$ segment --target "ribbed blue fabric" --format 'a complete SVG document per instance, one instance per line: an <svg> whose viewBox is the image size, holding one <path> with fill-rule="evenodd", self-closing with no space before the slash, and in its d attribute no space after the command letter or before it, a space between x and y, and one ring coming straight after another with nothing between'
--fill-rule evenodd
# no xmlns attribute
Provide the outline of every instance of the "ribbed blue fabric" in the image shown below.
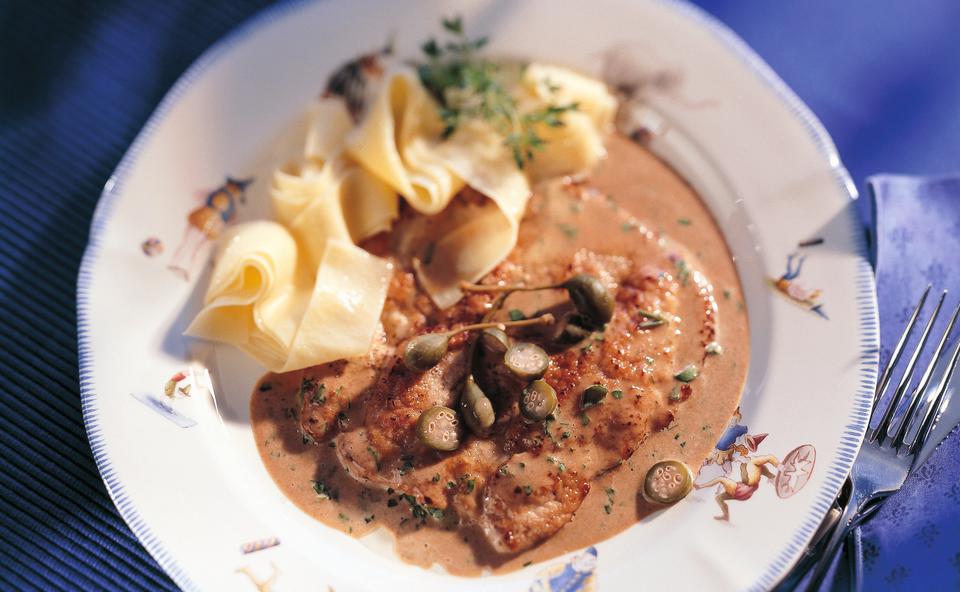
<svg viewBox="0 0 960 592"><path fill-rule="evenodd" d="M95 466L83 427L78 384L75 299L76 278L93 211L106 180L153 109L178 76L211 44L267 3L263 0L193 3L177 0L160 3L128 2L17 2L0 5L0 256L0 451L0 589L167 590L176 588L138 542L112 505Z"/></svg>

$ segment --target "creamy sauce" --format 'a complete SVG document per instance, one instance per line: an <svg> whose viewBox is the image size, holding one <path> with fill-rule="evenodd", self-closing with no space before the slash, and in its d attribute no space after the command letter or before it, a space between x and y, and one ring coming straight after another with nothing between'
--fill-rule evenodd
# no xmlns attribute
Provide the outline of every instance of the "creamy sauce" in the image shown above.
<svg viewBox="0 0 960 592"><path fill-rule="evenodd" d="M610 244L614 250L626 245L651 262L671 261L676 275L684 278L675 315L682 320L676 334L656 345L667 352L655 352L674 365L662 371L673 373L689 360L701 367L700 376L683 391L683 401L669 407L674 421L645 440L621 466L592 481L590 492L572 519L558 533L537 546L515 555L496 554L476 528L417 520L412 514L412 503L392 492L364 487L344 472L332 443L317 445L304 441L299 428L299 402L296 397L303 373L264 376L251 398L251 423L263 462L280 489L303 511L331 527L358 537L384 527L396 537L396 552L403 560L426 567L437 563L452 574L464 575L508 571L604 540L631 526L658 509L644 502L639 491L648 468L660 459L680 459L696 471L713 447L738 403L748 367L749 355L748 323L740 285L730 253L713 218L687 183L647 150L620 137L610 138L608 158L582 188L603 193L611 208L622 208L636 219L613 228L596 217L586 216L575 198L578 186L547 189L543 199L530 201L536 215L548 215L569 240L590 244ZM539 250L550 248L540 237L522 235L517 248L535 261ZM706 356L703 347L714 339L722 345L723 355ZM318 482L324 485L318 492L313 484Z"/></svg>

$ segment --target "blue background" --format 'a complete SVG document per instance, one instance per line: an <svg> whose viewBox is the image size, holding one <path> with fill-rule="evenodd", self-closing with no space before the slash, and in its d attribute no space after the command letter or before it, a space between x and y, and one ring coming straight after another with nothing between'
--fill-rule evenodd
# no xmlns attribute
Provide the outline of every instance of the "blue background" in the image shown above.
<svg viewBox="0 0 960 592"><path fill-rule="evenodd" d="M131 535L108 498L91 457L82 423L77 376L75 281L92 214L102 186L150 113L183 70L217 39L268 3L256 0L136 2L63 2L20 0L0 5L0 320L0 588L169 589L173 585ZM825 123L856 183L876 172L933 173L960 169L960 1L809 0L802 2L697 2L730 26L758 51ZM935 588L960 586L960 571L950 583L939 576ZM894 586L905 579L876 579ZM923 576L914 572L911 587Z"/></svg>

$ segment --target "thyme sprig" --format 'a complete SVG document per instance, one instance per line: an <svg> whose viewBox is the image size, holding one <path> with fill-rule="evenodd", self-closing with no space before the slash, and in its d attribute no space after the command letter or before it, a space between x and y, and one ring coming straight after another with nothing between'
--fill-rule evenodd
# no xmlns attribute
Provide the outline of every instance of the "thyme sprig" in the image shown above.
<svg viewBox="0 0 960 592"><path fill-rule="evenodd" d="M441 20L449 39L442 42L432 38L421 46L427 61L417 69L422 83L440 105L439 114L444 126L442 134L445 139L453 134L461 123L475 118L488 123L503 139L504 145L509 149L518 168L523 168L546 143L537 128L543 125L554 128L564 126L563 114L578 109L578 103L550 104L537 110L521 113L517 101L508 90L509 74L496 63L477 54L489 42L486 36L471 40L466 36L461 17ZM556 86L550 85L550 90L556 93Z"/></svg>

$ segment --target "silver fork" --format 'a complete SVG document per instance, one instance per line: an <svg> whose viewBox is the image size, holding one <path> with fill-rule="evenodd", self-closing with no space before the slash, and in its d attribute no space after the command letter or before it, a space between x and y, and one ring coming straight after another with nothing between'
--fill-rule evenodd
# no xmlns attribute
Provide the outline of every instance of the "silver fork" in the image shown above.
<svg viewBox="0 0 960 592"><path fill-rule="evenodd" d="M960 342L949 355L943 352L960 312L960 304L956 307L946 328L939 340L928 364L915 388L910 391L906 408L897 421L897 411L909 389L920 357L929 339L932 328L941 311L947 292L942 293L892 394L886 397L895 370L931 289L928 285L911 316L878 382L872 408L871 425L849 476L851 487L849 498L807 584L807 591L819 589L841 545L851 531L876 510L884 499L899 489L912 469L917 456L936 426L949 400L948 385L960 359ZM940 381L931 388L935 369L944 358L949 360ZM877 423L873 423L882 402L888 402Z"/></svg>

